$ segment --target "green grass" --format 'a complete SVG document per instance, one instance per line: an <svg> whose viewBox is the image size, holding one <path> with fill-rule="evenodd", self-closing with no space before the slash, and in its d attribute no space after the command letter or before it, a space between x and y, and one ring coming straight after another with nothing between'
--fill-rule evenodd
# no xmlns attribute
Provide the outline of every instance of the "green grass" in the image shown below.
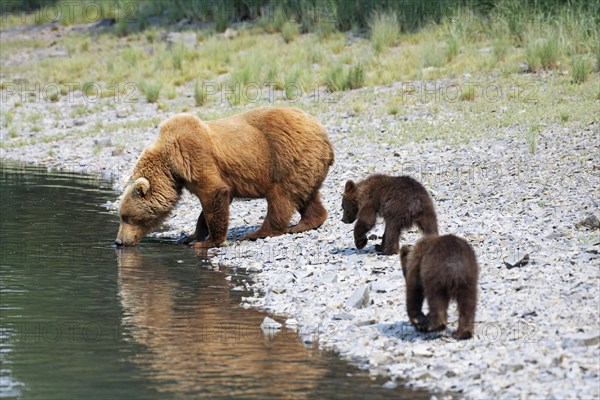
<svg viewBox="0 0 600 400"><path fill-rule="evenodd" d="M285 43L288 43L294 40L299 34L299 27L297 23L291 22L287 22L282 26L281 30L281 34L283 39L284 39Z"/></svg>
<svg viewBox="0 0 600 400"><path fill-rule="evenodd" d="M162 83L157 81L145 81L139 85L142 92L146 99L150 103L154 103L158 100L162 87Z"/></svg>
<svg viewBox="0 0 600 400"><path fill-rule="evenodd" d="M573 83L577 84L581 84L587 80L589 75L592 70L592 66L587 57L580 55L575 55L571 60L571 71L570 71Z"/></svg>
<svg viewBox="0 0 600 400"><path fill-rule="evenodd" d="M527 62L531 71L548 70L558 67L558 62L561 55L558 39L556 36L551 36L544 38L540 38L533 40L527 45L526 52Z"/></svg>
<svg viewBox="0 0 600 400"><path fill-rule="evenodd" d="M528 149L531 154L535 154L537 149L537 137L539 133L541 130L540 126L537 124L532 124L529 128L529 129L526 135L526 140L528 145Z"/></svg>
<svg viewBox="0 0 600 400"><path fill-rule="evenodd" d="M200 87L198 80L196 80L194 87L194 95L195 105L198 107L202 106L206 103L207 99L207 95L205 91Z"/></svg>
<svg viewBox="0 0 600 400"><path fill-rule="evenodd" d="M462 85L461 90L460 99L463 101L474 101L475 99L475 87L471 85Z"/></svg>
<svg viewBox="0 0 600 400"><path fill-rule="evenodd" d="M400 28L397 17L395 12L378 12L373 13L369 21L370 37L371 45L375 53L378 54L389 47L396 45L399 39L400 33Z"/></svg>
<svg viewBox="0 0 600 400"><path fill-rule="evenodd" d="M354 65L347 67L338 63L338 65L336 65L327 72L325 76L325 82L329 91L335 92L336 91L342 91L360 88L364 86L365 76L365 72L363 66L360 64Z"/></svg>

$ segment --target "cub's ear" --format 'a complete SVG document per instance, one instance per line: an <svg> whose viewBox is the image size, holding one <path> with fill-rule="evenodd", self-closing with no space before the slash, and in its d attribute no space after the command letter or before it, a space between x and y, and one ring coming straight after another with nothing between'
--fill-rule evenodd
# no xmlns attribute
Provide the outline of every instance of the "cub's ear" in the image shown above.
<svg viewBox="0 0 600 400"><path fill-rule="evenodd" d="M355 192L356 190L356 185L354 181L350 180L348 180L345 185L345 192L351 194Z"/></svg>
<svg viewBox="0 0 600 400"><path fill-rule="evenodd" d="M134 182L134 190L140 197L144 197L148 192L150 188L150 183L146 178L140 177Z"/></svg>

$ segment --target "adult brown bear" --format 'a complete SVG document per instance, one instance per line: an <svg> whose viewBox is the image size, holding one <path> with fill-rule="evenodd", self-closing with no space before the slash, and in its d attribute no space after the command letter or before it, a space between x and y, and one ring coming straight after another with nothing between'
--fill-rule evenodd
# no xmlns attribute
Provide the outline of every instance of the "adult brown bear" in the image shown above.
<svg viewBox="0 0 600 400"><path fill-rule="evenodd" d="M186 242L197 240L196 247L215 247L225 242L228 228L229 206L232 198L266 198L268 203L267 215L261 227L243 239L253 239L303 231L319 227L326 219L327 213L320 200L319 190L334 159L333 148L323 127L316 119L296 108L260 108L242 114L207 122L188 114L176 115L161 124L159 137L154 145L144 151L135 165L130 181L125 190L119 212L121 221L115 245L136 245L148 233L166 219L180 197L183 187L198 197L202 206L195 233ZM297 225L289 227L290 218L297 209L302 217Z"/></svg>

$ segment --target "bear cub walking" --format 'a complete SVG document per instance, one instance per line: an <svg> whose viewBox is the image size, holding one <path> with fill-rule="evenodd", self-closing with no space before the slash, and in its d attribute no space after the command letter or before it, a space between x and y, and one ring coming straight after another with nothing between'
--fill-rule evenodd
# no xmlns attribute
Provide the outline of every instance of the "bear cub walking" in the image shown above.
<svg viewBox="0 0 600 400"><path fill-rule="evenodd" d="M477 297L478 266L474 250L466 240L453 235L425 237L418 241L412 249L408 246L402 246L400 253L401 264L406 283L406 298L407 310L410 321L418 331L424 332L444 330L447 324L447 311L450 300L456 299L459 313L458 330L451 335L456 339L469 339L473 336ZM426 317L421 309L426 298L429 306L429 313Z"/></svg>
<svg viewBox="0 0 600 400"><path fill-rule="evenodd" d="M416 224L421 231L426 235L438 234L437 219L433 202L426 189L416 180L408 176L393 177L380 174L375 174L357 183L351 180L346 182L342 203L343 213L342 222L349 224L357 220L354 229L354 236L355 244L358 249L364 248L368 240L366 234L375 226L377 215L382 216L385 222L385 229L381 245L375 245L375 250L386 255L397 254L399 249L399 240L401 231L407 229Z"/></svg>

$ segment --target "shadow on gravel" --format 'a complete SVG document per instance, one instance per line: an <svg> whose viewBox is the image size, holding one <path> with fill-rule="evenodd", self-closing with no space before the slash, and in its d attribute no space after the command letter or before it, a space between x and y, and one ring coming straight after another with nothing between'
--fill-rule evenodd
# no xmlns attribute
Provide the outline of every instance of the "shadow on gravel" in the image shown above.
<svg viewBox="0 0 600 400"><path fill-rule="evenodd" d="M395 322L397 323L385 324L379 324L375 325L380 331L380 332L386 336L395 338L407 342L418 342L435 340L444 337L439 332L425 333L416 332L413 326L408 322Z"/></svg>

